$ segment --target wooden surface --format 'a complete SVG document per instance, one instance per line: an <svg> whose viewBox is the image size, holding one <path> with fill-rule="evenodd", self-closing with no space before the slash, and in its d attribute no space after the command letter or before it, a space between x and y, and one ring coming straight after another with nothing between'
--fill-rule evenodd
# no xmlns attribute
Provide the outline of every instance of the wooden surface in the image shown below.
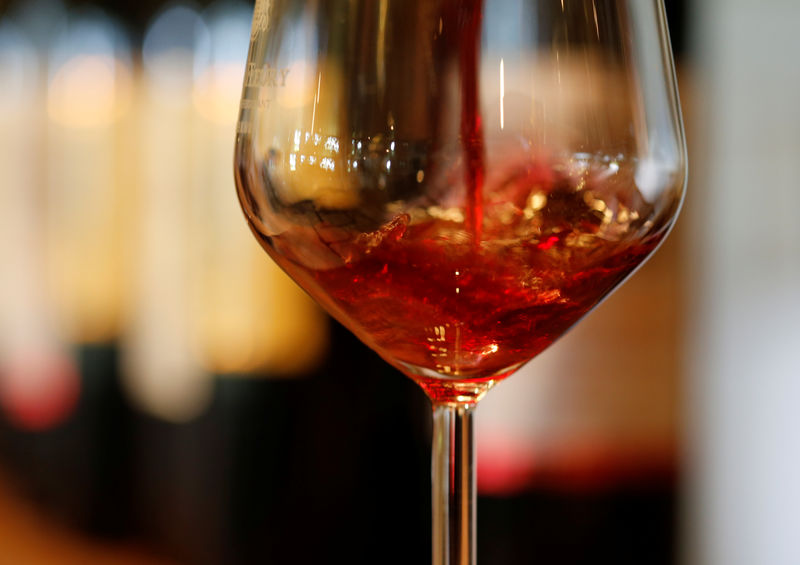
<svg viewBox="0 0 800 565"><path fill-rule="evenodd" d="M0 565L178 565L173 562L159 558L146 551L131 545L104 542L83 536L51 520L11 488L4 475L0 474Z"/></svg>

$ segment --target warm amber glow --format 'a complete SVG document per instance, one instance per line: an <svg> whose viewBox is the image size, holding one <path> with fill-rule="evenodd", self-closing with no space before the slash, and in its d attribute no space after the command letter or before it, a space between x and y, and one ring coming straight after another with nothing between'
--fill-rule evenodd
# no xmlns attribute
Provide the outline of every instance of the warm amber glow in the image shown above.
<svg viewBox="0 0 800 565"><path fill-rule="evenodd" d="M124 66L110 56L80 55L68 60L54 75L48 96L49 121L48 136L48 170L44 207L48 286L59 328L64 338L83 343L105 342L117 337L123 324L124 240L130 218L125 201L131 194L130 185L134 183L127 169L132 153L128 149L131 137L122 125L130 123L120 119L129 107L133 88Z"/></svg>
<svg viewBox="0 0 800 565"><path fill-rule="evenodd" d="M68 60L57 70L50 82L48 97L48 114L55 121L65 126L77 128L91 128L109 126L129 109L131 100L131 76L127 68L113 57L105 55L79 55Z"/></svg>
<svg viewBox="0 0 800 565"><path fill-rule="evenodd" d="M51 291L55 299L61 330L64 336L82 343L101 343L109 341L118 336L122 323L122 295L121 262L119 258L119 241L108 233L104 233L107 239L104 245L81 245L79 241L72 245L59 246L54 242L51 257Z"/></svg>
<svg viewBox="0 0 800 565"><path fill-rule="evenodd" d="M196 109L202 117L214 123L222 125L229 125L235 122L241 94L242 64L230 62L211 66L204 70L196 79L193 95L193 101Z"/></svg>
<svg viewBox="0 0 800 565"><path fill-rule="evenodd" d="M309 371L319 363L328 343L327 323L321 311L279 268L265 258L262 250L254 249L251 277L234 276L218 269L209 268L204 274L205 302L201 325L201 348L204 365L214 372L221 374L241 374L264 373L289 376Z"/></svg>

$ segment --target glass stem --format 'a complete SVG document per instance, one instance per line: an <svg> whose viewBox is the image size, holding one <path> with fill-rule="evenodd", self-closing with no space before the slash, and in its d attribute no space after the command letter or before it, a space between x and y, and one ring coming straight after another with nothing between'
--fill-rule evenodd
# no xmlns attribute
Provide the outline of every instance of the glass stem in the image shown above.
<svg viewBox="0 0 800 565"><path fill-rule="evenodd" d="M433 407L432 487L433 565L476 565L476 510L475 455L473 432L473 414L475 406L438 404Z"/></svg>

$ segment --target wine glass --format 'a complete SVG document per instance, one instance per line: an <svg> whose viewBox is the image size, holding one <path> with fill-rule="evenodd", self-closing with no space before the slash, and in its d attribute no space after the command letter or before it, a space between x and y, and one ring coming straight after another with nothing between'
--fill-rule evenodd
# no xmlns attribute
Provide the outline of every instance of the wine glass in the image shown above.
<svg viewBox="0 0 800 565"><path fill-rule="evenodd" d="M495 385L543 350L598 304L653 252L672 227L683 197L686 175L685 146L663 0L257 0L236 141L235 174L239 198L252 231L268 254L323 307L377 353L424 388L433 403L433 563L467 565L475 562L475 497L473 415L477 403Z"/></svg>

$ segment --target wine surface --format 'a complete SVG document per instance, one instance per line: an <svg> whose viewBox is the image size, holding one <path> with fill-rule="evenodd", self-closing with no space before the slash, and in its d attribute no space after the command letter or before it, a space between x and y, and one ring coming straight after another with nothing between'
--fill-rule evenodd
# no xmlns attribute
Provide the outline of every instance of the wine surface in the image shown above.
<svg viewBox="0 0 800 565"><path fill-rule="evenodd" d="M361 210L334 211L318 209L306 199L282 210L280 227L268 228L270 216L250 198L243 199L246 213L260 241L273 258L333 315L384 358L421 384L434 400L477 400L492 385L541 352L591 309L648 256L662 238L667 226L658 223L653 207L636 188L633 164L623 159L580 154L561 158L520 158L491 177L482 199L480 241L467 223L469 198L462 194L461 206L444 207L445 196L435 204L412 200L388 203L386 220L375 229L364 229ZM249 192L265 190L261 187L246 187ZM240 177L254 179L258 176L240 173Z"/></svg>

